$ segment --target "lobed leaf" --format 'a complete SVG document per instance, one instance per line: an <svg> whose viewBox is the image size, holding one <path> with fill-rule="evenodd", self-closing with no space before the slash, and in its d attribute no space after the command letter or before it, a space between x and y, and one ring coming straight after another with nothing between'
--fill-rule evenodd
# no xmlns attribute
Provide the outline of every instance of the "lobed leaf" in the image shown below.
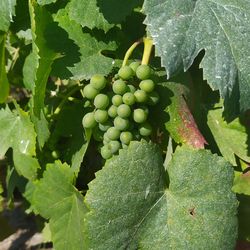
<svg viewBox="0 0 250 250"><path fill-rule="evenodd" d="M205 150L199 150L183 147L177 149L168 167L170 182L169 190L166 186L166 177L162 163L160 150L154 144L143 142L132 142L127 150L120 150L119 155L108 160L102 170L96 174L96 179L90 182L85 202L90 210L86 216L85 227L88 249L205 249L234 249L235 242L237 237L237 223L236 214L237 202L236 197L231 190L233 178L233 171L230 165L221 158Z"/></svg>
<svg viewBox="0 0 250 250"><path fill-rule="evenodd" d="M77 63L73 66L68 67L65 69L67 65L65 61L61 66L59 58L57 62L59 64L54 65L54 70L53 72L60 76L60 71L70 71L71 75L66 75L76 80L90 79L92 75L97 73L106 75L110 72L113 67L113 59L102 55L102 50L114 50L117 46L115 42L106 41L98 40L93 34L87 33L82 31L82 27L74 21L69 19L67 9L63 9L58 12L54 18L54 19L59 25L62 28L68 33L69 39L73 40L75 44L79 47L80 57ZM73 57L72 61L76 61ZM74 54L71 56L76 57ZM63 78L67 76L62 76Z"/></svg>
<svg viewBox="0 0 250 250"><path fill-rule="evenodd" d="M33 195L33 199L32 203L37 211L45 218L49 219L49 224L52 236L52 239L55 249L65 250L72 249L84 249L84 243L83 226L85 214L87 210L84 203L82 194L73 186L74 174L69 166L58 161L53 164L48 164L42 179L37 183Z"/></svg>
<svg viewBox="0 0 250 250"><path fill-rule="evenodd" d="M201 50L205 50L205 55L201 63L203 69L204 77L213 89L219 89L222 97L225 99L225 104L233 104L240 103L240 110L247 110L250 106L249 98L250 92L249 84L250 80L250 70L248 66L250 63L250 34L250 2L243 0L194 0L164 0L159 2L158 0L146 0L144 3L144 11L147 16L145 20L149 32L153 38L156 48L156 53L162 58L162 64L166 69L169 77L179 69L184 67L185 71L192 65L195 58Z"/></svg>
<svg viewBox="0 0 250 250"><path fill-rule="evenodd" d="M32 157L36 155L36 135L33 124L30 120L29 115L17 106L17 110L11 111L8 107L0 110L0 121L1 119L0 128L0 136L1 140L0 149L0 157L3 157L9 148L13 148L13 154L14 162L17 172L25 177L29 179L35 179L37 170L39 166L37 159Z"/></svg>

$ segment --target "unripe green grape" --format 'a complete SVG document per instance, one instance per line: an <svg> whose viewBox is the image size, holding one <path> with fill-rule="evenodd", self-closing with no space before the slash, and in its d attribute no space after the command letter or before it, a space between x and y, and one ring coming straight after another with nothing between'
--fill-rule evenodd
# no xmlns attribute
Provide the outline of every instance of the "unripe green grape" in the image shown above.
<svg viewBox="0 0 250 250"><path fill-rule="evenodd" d="M108 144L108 146L110 150L112 153L113 154L115 154L121 147L121 143L119 141L115 140L116 141L110 141Z"/></svg>
<svg viewBox="0 0 250 250"><path fill-rule="evenodd" d="M152 133L152 129L151 125L147 122L144 123L139 126L139 133L143 136L148 136Z"/></svg>
<svg viewBox="0 0 250 250"><path fill-rule="evenodd" d="M116 80L113 84L112 88L114 93L116 94L123 95L125 92L126 94L127 89L128 89L126 84L123 80L119 79L120 80Z"/></svg>
<svg viewBox="0 0 250 250"><path fill-rule="evenodd" d="M143 90L137 89L139 90L136 90L134 94L136 101L136 102L141 103L142 103L147 101L148 97L145 91Z"/></svg>
<svg viewBox="0 0 250 250"><path fill-rule="evenodd" d="M133 68L131 68L128 66L123 66L119 69L118 74L122 79L126 80L130 79L133 75L134 73L132 69Z"/></svg>
<svg viewBox="0 0 250 250"><path fill-rule="evenodd" d="M117 106L113 105L112 104L108 110L108 115L113 118L115 118L117 115Z"/></svg>
<svg viewBox="0 0 250 250"><path fill-rule="evenodd" d="M108 136L107 132L105 132L103 136L103 144L107 144L111 141L109 137Z"/></svg>
<svg viewBox="0 0 250 250"><path fill-rule="evenodd" d="M151 68L147 65L141 65L137 68L136 73L136 75L138 79L142 80L146 80L146 79L150 78L151 74Z"/></svg>
<svg viewBox="0 0 250 250"><path fill-rule="evenodd" d="M54 159L58 159L60 156L60 152L57 150L53 150L51 153L51 155Z"/></svg>
<svg viewBox="0 0 250 250"><path fill-rule="evenodd" d="M83 90L83 93L85 97L89 99L94 99L98 94L100 92L91 85L89 84L85 86Z"/></svg>
<svg viewBox="0 0 250 250"><path fill-rule="evenodd" d="M136 90L135 86L134 86L130 84L131 85L127 85L127 86L129 90L129 92L134 93Z"/></svg>
<svg viewBox="0 0 250 250"><path fill-rule="evenodd" d="M111 140L116 140L118 139L120 135L120 131L115 127L111 127L107 130L106 134L107 132L107 137Z"/></svg>
<svg viewBox="0 0 250 250"><path fill-rule="evenodd" d="M95 97L94 102L94 106L99 109L106 109L109 104L109 99L107 95L103 94L99 94Z"/></svg>
<svg viewBox="0 0 250 250"><path fill-rule="evenodd" d="M155 86L155 84L151 79L148 79L141 81L139 85L140 89L141 89L148 93L153 91Z"/></svg>
<svg viewBox="0 0 250 250"><path fill-rule="evenodd" d="M85 114L85 116L83 118L82 123L84 128L92 128L96 126L96 122L94 117L94 113L92 112Z"/></svg>
<svg viewBox="0 0 250 250"><path fill-rule="evenodd" d="M111 158L113 154L112 153L108 146L109 145L104 145L101 149L101 156L106 160Z"/></svg>
<svg viewBox="0 0 250 250"><path fill-rule="evenodd" d="M95 74L97 75L93 75L90 80L90 83L95 89L100 90L104 88L105 88L107 82L104 76L100 74Z"/></svg>
<svg viewBox="0 0 250 250"><path fill-rule="evenodd" d="M133 105L135 102L135 97L133 93L128 92L124 94L122 98L123 102L124 103L128 105Z"/></svg>
<svg viewBox="0 0 250 250"><path fill-rule="evenodd" d="M117 94L112 97L112 101L113 105L118 106L122 104L123 103L122 96Z"/></svg>
<svg viewBox="0 0 250 250"><path fill-rule="evenodd" d="M131 64L129 65L131 69L135 72L137 71L135 70L139 67L137 66L140 66L140 62L136 61L136 62L129 63Z"/></svg>
<svg viewBox="0 0 250 250"><path fill-rule="evenodd" d="M132 141L133 137L132 133L128 131L123 131L125 132L121 132L120 136L120 140L123 144L127 144L127 145Z"/></svg>
<svg viewBox="0 0 250 250"><path fill-rule="evenodd" d="M118 116L114 119L114 124L115 128L116 128L121 131L122 131L126 130L129 126L129 120L122 118Z"/></svg>
<svg viewBox="0 0 250 250"><path fill-rule="evenodd" d="M152 105L156 105L159 101L159 94L155 91L150 92L152 93L148 93L148 102L147 102L148 104L154 106Z"/></svg>
<svg viewBox="0 0 250 250"><path fill-rule="evenodd" d="M98 126L101 131L106 132L109 128L113 126L112 122L108 120L108 121L102 124L100 122Z"/></svg>
<svg viewBox="0 0 250 250"><path fill-rule="evenodd" d="M131 113L131 109L130 108L127 104L121 104L117 109L117 113L119 117L124 118L125 118L129 117Z"/></svg>
<svg viewBox="0 0 250 250"><path fill-rule="evenodd" d="M108 119L108 112L105 110L97 109L94 114L94 115L96 122L101 123L105 123Z"/></svg>
<svg viewBox="0 0 250 250"><path fill-rule="evenodd" d="M142 109L138 108L139 109L135 109L133 113L133 118L136 123L142 123L146 121L147 117L147 113Z"/></svg>

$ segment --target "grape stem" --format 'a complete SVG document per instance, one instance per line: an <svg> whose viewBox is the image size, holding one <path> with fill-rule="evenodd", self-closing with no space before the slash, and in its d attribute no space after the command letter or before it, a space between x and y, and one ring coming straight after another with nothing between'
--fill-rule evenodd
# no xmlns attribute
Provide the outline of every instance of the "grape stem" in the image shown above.
<svg viewBox="0 0 250 250"><path fill-rule="evenodd" d="M127 51L124 58L122 66L125 66L127 63L129 58L136 47L141 43L142 43L143 40L141 39L137 41L131 45L131 46Z"/></svg>
<svg viewBox="0 0 250 250"><path fill-rule="evenodd" d="M150 56L152 51L153 43L152 39L148 37L147 37L143 39L144 45L144 49L143 56L141 64L143 65L147 65L149 62Z"/></svg>

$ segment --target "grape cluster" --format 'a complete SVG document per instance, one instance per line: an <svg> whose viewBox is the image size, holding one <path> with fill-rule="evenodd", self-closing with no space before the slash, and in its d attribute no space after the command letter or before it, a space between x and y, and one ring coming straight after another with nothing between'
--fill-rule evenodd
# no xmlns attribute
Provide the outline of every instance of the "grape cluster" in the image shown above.
<svg viewBox="0 0 250 250"><path fill-rule="evenodd" d="M151 68L147 65L142 65L138 62L133 62L128 66L124 66L119 69L118 73L114 78L111 84L109 84L103 75L96 74L90 79L90 83L85 86L83 90L83 93L86 98L90 100L94 107L94 111L87 113L83 118L83 127L93 129L93 135L96 141L101 141L101 147L100 151L103 158L107 159L111 158L113 154L116 154L121 147L126 147L133 140L138 140L149 137L152 132L152 128L149 122L147 121L149 112L148 106L157 104L159 96L155 90L155 83L150 79L152 72Z"/></svg>

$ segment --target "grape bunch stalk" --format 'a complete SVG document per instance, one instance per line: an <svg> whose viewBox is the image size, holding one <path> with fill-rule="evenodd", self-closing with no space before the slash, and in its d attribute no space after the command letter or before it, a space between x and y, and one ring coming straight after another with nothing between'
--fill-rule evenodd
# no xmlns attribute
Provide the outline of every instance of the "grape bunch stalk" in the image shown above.
<svg viewBox="0 0 250 250"><path fill-rule="evenodd" d="M129 65L126 65L126 59L116 75L110 84L103 75L97 74L90 79L90 83L85 86L83 90L83 93L86 98L90 100L94 110L86 114L83 118L82 123L84 128L93 130L93 136L95 140L100 142L100 151L103 158L108 159L118 152L120 148L126 148L132 140L140 140L143 138L148 139L152 132L152 127L148 121L149 107L156 104L159 100L159 96L155 89L155 83L151 78L153 73L151 68L147 64L143 64L137 61L133 62Z"/></svg>

